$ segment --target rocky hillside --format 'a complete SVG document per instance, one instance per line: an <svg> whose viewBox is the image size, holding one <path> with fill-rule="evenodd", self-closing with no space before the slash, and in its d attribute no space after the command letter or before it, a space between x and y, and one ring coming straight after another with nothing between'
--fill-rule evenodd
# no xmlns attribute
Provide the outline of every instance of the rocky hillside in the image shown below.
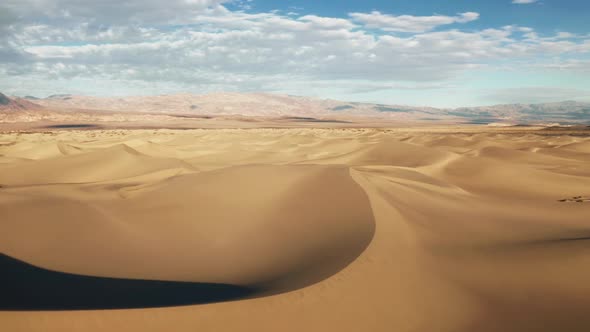
<svg viewBox="0 0 590 332"><path fill-rule="evenodd" d="M26 99L20 98L11 98L1 93L0 94L0 111L9 112L29 110L39 109L41 106L30 101Z"/></svg>

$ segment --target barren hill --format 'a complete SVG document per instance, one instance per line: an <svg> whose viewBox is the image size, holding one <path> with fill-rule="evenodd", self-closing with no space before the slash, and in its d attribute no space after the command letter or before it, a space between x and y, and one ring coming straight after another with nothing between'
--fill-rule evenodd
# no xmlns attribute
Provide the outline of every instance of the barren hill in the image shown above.
<svg viewBox="0 0 590 332"><path fill-rule="evenodd" d="M0 111L11 111L28 110L37 109L41 108L41 106L22 98L11 98L1 93L0 94Z"/></svg>
<svg viewBox="0 0 590 332"><path fill-rule="evenodd" d="M50 126L72 125L117 127L170 128L204 128L273 127L330 126L379 127L412 124L463 124L540 125L545 126L557 124L566 125L590 125L590 103L571 101L541 104L515 104L449 109L428 107L351 102L267 93L221 93L202 94L179 94L148 96L110 97L82 96L63 94L57 94L42 98L28 96L23 98L0 95L0 121L5 129L11 129Z"/></svg>

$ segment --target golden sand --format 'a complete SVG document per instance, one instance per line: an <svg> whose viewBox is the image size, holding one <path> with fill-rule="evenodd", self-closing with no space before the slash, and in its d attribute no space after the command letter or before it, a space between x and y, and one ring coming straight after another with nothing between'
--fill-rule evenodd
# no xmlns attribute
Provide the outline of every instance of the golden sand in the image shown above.
<svg viewBox="0 0 590 332"><path fill-rule="evenodd" d="M353 129L141 130L72 131L20 134L0 134L0 253L52 270L94 276L158 280L223 283L261 288L264 292L245 300L189 306L146 309L72 311L0 311L0 331L435 331L439 332L502 331L590 331L590 282L590 138L556 133L486 131Z"/></svg>

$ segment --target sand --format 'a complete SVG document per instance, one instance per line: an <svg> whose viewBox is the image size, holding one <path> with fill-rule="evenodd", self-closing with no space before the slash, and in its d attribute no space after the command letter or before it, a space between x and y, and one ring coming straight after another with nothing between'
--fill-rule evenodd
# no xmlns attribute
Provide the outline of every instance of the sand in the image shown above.
<svg viewBox="0 0 590 332"><path fill-rule="evenodd" d="M47 270L86 276L159 281L223 284L253 289L245 298L194 305L106 310L0 310L0 330L13 331L529 331L590 331L590 186L590 137L543 131L450 127L444 128L362 129L82 130L0 134L0 253Z"/></svg>

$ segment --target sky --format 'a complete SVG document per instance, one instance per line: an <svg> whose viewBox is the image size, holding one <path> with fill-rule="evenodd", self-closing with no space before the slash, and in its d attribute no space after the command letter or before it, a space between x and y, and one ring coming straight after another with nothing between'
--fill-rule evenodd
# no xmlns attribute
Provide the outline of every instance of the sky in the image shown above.
<svg viewBox="0 0 590 332"><path fill-rule="evenodd" d="M10 95L43 97L54 94L76 94L106 96L149 95L179 93L203 93L223 91L280 93L352 101L439 107L454 107L517 103L538 103L568 100L590 101L590 0L414 0L350 0L328 1L306 0L101 0L1 0L0 5L0 91Z"/></svg>

